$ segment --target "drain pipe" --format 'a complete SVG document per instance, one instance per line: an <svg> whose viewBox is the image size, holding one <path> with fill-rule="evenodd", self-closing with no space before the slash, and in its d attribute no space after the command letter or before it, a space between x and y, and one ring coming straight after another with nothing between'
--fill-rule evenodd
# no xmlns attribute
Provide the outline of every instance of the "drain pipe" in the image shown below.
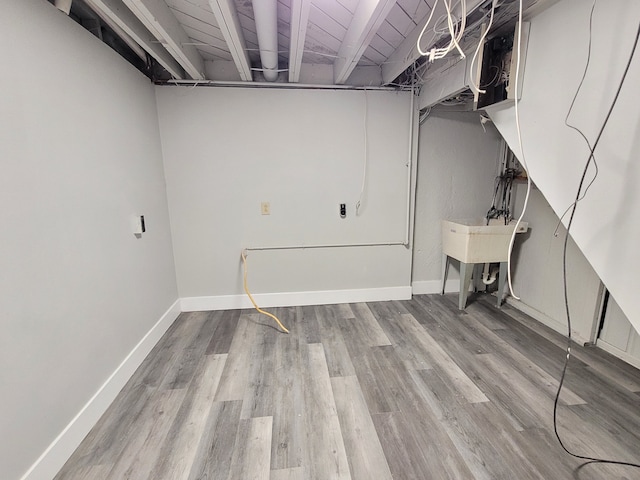
<svg viewBox="0 0 640 480"><path fill-rule="evenodd" d="M263 74L266 81L273 82L277 80L278 76L278 43L277 20L277 0L257 0L252 2L253 7L261 61Z"/></svg>
<svg viewBox="0 0 640 480"><path fill-rule="evenodd" d="M486 262L482 276L482 281L484 285L490 285L494 283L496 279L497 275L499 271L499 267L495 267L491 268L491 264Z"/></svg>

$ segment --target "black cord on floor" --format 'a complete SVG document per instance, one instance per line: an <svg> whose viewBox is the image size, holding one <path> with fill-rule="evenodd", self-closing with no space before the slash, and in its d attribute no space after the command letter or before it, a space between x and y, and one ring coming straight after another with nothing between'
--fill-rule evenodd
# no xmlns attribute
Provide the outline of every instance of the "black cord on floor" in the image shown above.
<svg viewBox="0 0 640 480"><path fill-rule="evenodd" d="M566 357L554 403L553 416L554 432L562 448L571 456L592 462L622 465L640 468L640 464L614 460L596 458L575 454L566 447L559 434L557 426L557 412L559 400L571 354L572 335L571 330L571 318L568 300L567 279L567 250L569 234L573 221L578 202L581 200L581 195L587 172L591 162L595 162L594 153L597 147L619 97L620 92L624 83L640 38L640 26L639 24L633 45L624 71L612 102L594 143L590 148L589 157L584 167L574 203L571 208L571 213L567 227L563 247L563 279L564 301L567 319L567 325L568 331L567 338ZM587 69L585 69L582 80L574 98L566 118L566 122L582 85ZM590 38L591 36L591 23L595 4L594 0L590 20ZM568 125L577 130L590 145L584 134L575 127ZM591 49L591 38L589 44L589 56ZM595 176L587 188L595 181ZM589 58L586 63L588 68Z"/></svg>

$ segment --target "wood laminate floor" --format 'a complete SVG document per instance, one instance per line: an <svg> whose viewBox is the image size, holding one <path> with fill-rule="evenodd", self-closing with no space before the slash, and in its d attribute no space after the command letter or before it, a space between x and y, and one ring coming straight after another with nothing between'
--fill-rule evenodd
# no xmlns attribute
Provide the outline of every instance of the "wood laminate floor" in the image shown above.
<svg viewBox="0 0 640 480"><path fill-rule="evenodd" d="M416 296L412 300L361 304L277 308L272 310L291 331L290 336L276 331L269 318L249 310L184 313L174 323L57 476L56 480L184 479L189 480L413 479L428 480L640 479L640 469L602 464L586 464L563 453L552 430L553 401L564 355L564 339L511 307L495 308L493 297L472 299L466 311L458 312L456 296ZM640 372L595 348L574 347L559 410L559 431L567 446L581 454L640 462Z"/></svg>

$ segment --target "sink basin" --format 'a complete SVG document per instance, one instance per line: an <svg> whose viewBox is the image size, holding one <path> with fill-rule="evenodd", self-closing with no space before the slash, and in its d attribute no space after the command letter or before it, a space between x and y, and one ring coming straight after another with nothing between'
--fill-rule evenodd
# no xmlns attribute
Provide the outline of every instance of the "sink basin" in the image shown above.
<svg viewBox="0 0 640 480"><path fill-rule="evenodd" d="M508 258L508 249L511 236L515 227L515 220L506 226L501 220L494 221L487 225L485 219L473 219L469 220L442 220L442 246L444 254L465 263L483 263L506 262ZM520 222L517 233L525 233L528 228L528 222Z"/></svg>

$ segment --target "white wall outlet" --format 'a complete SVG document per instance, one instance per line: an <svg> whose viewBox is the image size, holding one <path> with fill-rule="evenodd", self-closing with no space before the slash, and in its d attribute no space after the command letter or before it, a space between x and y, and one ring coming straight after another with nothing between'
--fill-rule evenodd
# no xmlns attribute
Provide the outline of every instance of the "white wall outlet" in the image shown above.
<svg viewBox="0 0 640 480"><path fill-rule="evenodd" d="M261 214L264 215L270 215L271 212L270 207L270 203L268 202L262 202L261 205Z"/></svg>

